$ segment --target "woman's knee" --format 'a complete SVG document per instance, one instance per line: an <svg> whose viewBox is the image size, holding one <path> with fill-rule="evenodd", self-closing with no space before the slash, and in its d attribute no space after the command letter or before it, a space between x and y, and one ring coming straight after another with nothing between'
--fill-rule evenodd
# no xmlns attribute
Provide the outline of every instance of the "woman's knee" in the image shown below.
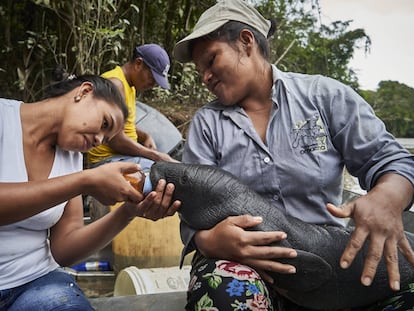
<svg viewBox="0 0 414 311"><path fill-rule="evenodd" d="M220 310L249 309L273 310L272 301L265 283L256 271L250 267L233 262L222 260L216 260L202 259L194 265L191 274L191 280L189 286L187 306L187 310L192 310L210 306Z"/></svg>
<svg viewBox="0 0 414 311"><path fill-rule="evenodd" d="M55 271L30 283L15 301L9 311L25 310L29 310L36 306L36 310L43 310L47 311L51 310L58 311L81 311L93 310L92 306L72 277L64 272Z"/></svg>

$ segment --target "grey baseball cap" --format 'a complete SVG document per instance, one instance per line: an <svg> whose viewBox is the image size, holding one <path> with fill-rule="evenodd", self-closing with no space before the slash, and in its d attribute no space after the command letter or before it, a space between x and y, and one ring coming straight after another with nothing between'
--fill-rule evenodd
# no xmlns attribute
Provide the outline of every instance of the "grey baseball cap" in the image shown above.
<svg viewBox="0 0 414 311"><path fill-rule="evenodd" d="M246 24L254 28L266 37L269 31L271 23L266 19L253 7L243 0L218 0L216 4L205 11L200 17L193 30L193 32L178 42L175 46L173 52L174 57L179 61L184 63L192 60L191 52L189 43L193 40L204 36L216 30L225 24L230 21L238 21Z"/></svg>

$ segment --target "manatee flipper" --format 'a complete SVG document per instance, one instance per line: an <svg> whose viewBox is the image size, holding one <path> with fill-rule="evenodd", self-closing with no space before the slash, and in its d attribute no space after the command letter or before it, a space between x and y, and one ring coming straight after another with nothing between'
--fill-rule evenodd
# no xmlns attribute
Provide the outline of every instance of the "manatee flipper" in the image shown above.
<svg viewBox="0 0 414 311"><path fill-rule="evenodd" d="M283 284L282 289L287 290L292 290L300 292L307 292L318 288L326 282L331 279L333 270L330 264L321 257L309 252L297 250L297 257L288 259L278 259L278 262L280 262L292 265L296 267L296 274L284 274L276 273L272 274L275 282L275 286L279 288L278 284Z"/></svg>

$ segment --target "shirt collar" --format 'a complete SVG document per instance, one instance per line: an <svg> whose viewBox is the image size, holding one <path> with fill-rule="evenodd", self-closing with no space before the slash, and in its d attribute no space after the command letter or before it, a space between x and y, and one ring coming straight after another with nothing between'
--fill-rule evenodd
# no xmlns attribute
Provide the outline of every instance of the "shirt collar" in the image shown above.
<svg viewBox="0 0 414 311"><path fill-rule="evenodd" d="M273 89L275 88L275 84L279 81L280 81L286 90L289 90L288 85L286 82L287 78L286 73L285 73L277 68L274 64L271 64L273 81Z"/></svg>

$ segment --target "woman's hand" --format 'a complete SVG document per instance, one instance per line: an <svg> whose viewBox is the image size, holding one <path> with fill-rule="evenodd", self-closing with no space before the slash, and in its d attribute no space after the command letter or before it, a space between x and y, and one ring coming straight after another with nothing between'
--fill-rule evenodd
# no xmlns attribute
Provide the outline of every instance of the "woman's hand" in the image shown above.
<svg viewBox="0 0 414 311"><path fill-rule="evenodd" d="M143 195L132 187L130 183L122 175L134 173L140 170L140 166L136 164L127 162L114 162L99 166L95 168L86 170L82 172L86 175L86 190L85 194L88 194L94 197L104 205L112 205L118 202L127 201L137 203L143 200Z"/></svg>
<svg viewBox="0 0 414 311"><path fill-rule="evenodd" d="M287 264L283 264L274 260L278 258L293 258L298 255L294 249L284 247L268 246L270 243L280 241L286 238L286 233L278 231L265 232L261 231L248 231L244 229L256 226L262 222L262 218L249 215L228 217L209 230L198 231L195 236L195 243L202 254L207 257L214 258L220 258L238 262L249 266L255 269L262 277L267 282L273 283L273 280L266 271L271 271L281 273L296 273L295 267Z"/></svg>
<svg viewBox="0 0 414 311"><path fill-rule="evenodd" d="M402 220L402 212L408 205L413 195L413 188L410 182L403 177L395 174L388 174L381 177L376 185L367 195L360 197L354 201L339 208L331 204L326 205L328 209L334 216L344 218L350 217L354 219L355 225L355 229L344 251L340 261L341 267L345 269L351 265L357 254L365 243L369 240L369 246L361 278L361 283L366 286L370 285L376 273L377 266L383 256L387 267L390 288L396 291L400 289L400 277L398 265L398 250L400 250L407 260L414 266L414 253L405 235Z"/></svg>
<svg viewBox="0 0 414 311"><path fill-rule="evenodd" d="M154 191L152 191L144 198L145 199L137 204L129 202L124 205L124 208L126 208L131 218L138 216L156 221L157 220L165 217L174 215L178 209L181 205L180 201L176 200L172 202L174 190L175 189L174 184L170 183L168 185L164 179L160 179Z"/></svg>

